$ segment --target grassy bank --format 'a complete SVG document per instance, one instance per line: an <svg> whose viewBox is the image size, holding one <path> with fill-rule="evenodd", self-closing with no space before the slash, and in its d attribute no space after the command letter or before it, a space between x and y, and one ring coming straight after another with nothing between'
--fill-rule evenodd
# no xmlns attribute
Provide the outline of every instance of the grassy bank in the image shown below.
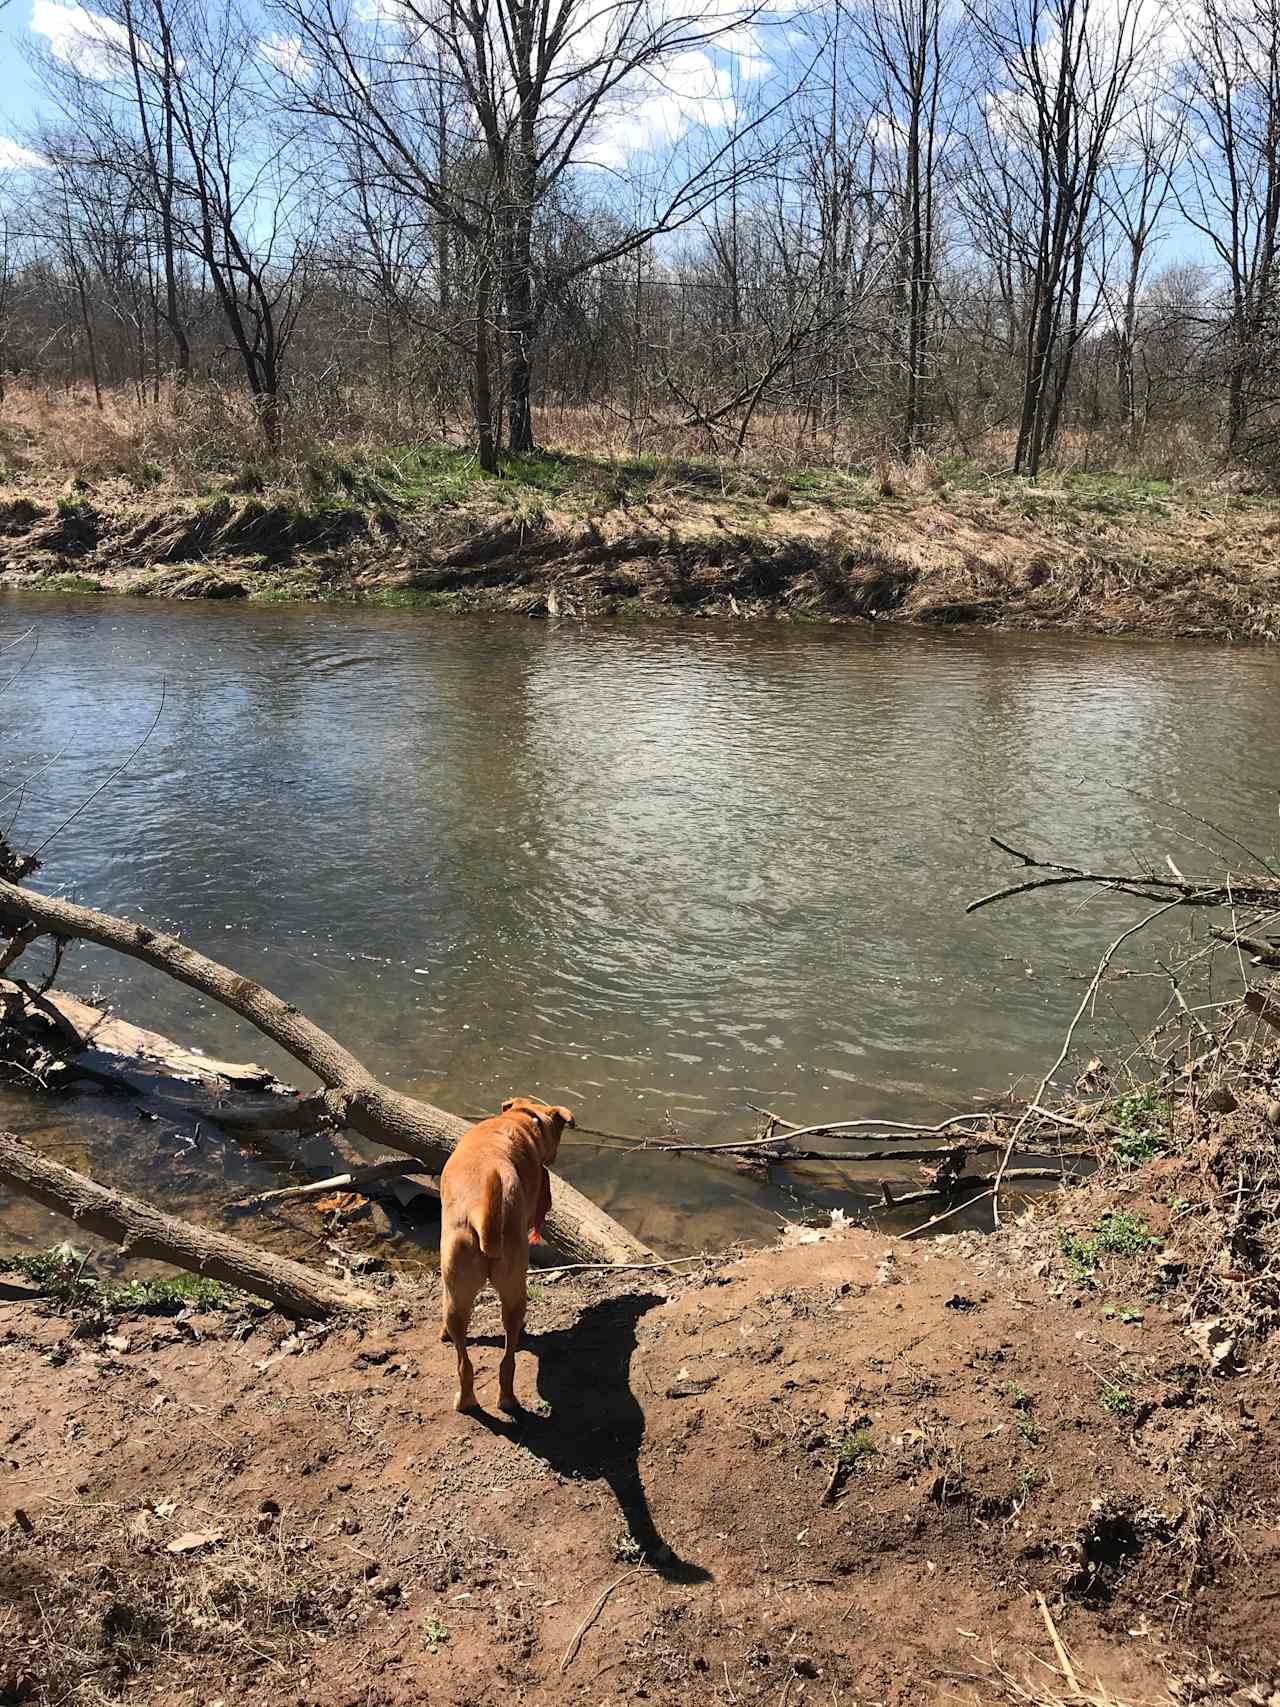
<svg viewBox="0 0 1280 1707"><path fill-rule="evenodd" d="M1214 486L1128 475L1056 474L1031 483L974 464L921 459L908 466L767 466L554 452L507 462L498 480L481 475L467 451L438 447L300 454L272 468L249 461L197 469L86 453L87 470L10 460L0 492L0 586L183 597L346 600L466 610L500 609L529 614L884 620L1269 640L1280 636L1280 501Z"/></svg>

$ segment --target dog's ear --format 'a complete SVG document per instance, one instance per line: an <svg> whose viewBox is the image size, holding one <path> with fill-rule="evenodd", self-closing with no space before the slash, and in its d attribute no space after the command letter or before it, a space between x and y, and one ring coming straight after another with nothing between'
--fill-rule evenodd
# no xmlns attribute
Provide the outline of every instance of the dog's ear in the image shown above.
<svg viewBox="0 0 1280 1707"><path fill-rule="evenodd" d="M564 1106L558 1106L552 1111L559 1116L564 1126L571 1128L575 1128L576 1122L572 1111Z"/></svg>
<svg viewBox="0 0 1280 1707"><path fill-rule="evenodd" d="M501 1103L500 1112L505 1113L511 1110L520 1099L516 1098L507 1098Z"/></svg>

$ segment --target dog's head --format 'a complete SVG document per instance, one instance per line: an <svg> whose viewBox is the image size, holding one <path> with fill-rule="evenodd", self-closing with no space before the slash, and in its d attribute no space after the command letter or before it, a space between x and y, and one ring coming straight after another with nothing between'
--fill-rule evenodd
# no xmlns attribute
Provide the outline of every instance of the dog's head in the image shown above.
<svg viewBox="0 0 1280 1707"><path fill-rule="evenodd" d="M502 1102L501 1112L531 1117L539 1153L545 1165L550 1165L556 1158L563 1129L575 1127L575 1120L571 1110L562 1106L547 1104L539 1100L525 1097L513 1097Z"/></svg>

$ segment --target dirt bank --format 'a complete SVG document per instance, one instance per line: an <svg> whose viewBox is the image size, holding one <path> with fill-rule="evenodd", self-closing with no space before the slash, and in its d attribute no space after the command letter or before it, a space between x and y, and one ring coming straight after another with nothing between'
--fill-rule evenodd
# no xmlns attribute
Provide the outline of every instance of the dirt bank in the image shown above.
<svg viewBox="0 0 1280 1707"><path fill-rule="evenodd" d="M847 1232L675 1279L643 1272L603 1290L581 1276L538 1282L517 1381L528 1410L518 1421L453 1413L451 1355L437 1342L431 1295L394 1293L383 1321L300 1341L278 1317L64 1313L28 1296L1 1304L0 1702L449 1703L856 1703L1215 1699L1267 1704L1280 1682L1279 1414L1269 1359L1212 1368L1189 1334L1169 1255L1176 1209L1204 1155L1127 1193L1126 1210L1151 1236L1102 1258L1090 1281L1051 1218L926 1246ZM488 1306L476 1323L481 1402L493 1401L497 1320ZM1034 1595L1041 1591L1078 1680L1069 1687ZM1069 1212L1084 1224L1099 1206L1080 1194Z"/></svg>
<svg viewBox="0 0 1280 1707"><path fill-rule="evenodd" d="M871 481L793 476L769 486L689 467L660 480L653 468L606 468L561 458L495 482L396 492L383 503L345 490L147 498L119 480L49 490L36 483L0 494L0 586L209 598L346 599L528 614L663 616L952 623L1266 641L1280 634L1280 504L1260 498L1151 489L1097 479L1048 487L993 478L921 491L880 489Z"/></svg>

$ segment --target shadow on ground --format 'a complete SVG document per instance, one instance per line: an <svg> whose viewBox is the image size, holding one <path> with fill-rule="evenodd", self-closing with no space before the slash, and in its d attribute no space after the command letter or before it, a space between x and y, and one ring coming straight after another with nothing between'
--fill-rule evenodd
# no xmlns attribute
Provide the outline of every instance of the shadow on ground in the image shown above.
<svg viewBox="0 0 1280 1707"><path fill-rule="evenodd" d="M696 1564L680 1559L658 1531L639 1472L639 1455L645 1432L645 1414L631 1387L631 1358L637 1346L636 1326L642 1316L665 1300L655 1293L608 1298L587 1307L571 1327L534 1336L526 1334L523 1347L536 1355L538 1393L550 1410L545 1416L525 1411L510 1419L479 1411L471 1414L493 1432L517 1441L560 1475L580 1480L604 1480L616 1499L630 1539L648 1564L667 1580L685 1583L709 1581L711 1573Z"/></svg>

